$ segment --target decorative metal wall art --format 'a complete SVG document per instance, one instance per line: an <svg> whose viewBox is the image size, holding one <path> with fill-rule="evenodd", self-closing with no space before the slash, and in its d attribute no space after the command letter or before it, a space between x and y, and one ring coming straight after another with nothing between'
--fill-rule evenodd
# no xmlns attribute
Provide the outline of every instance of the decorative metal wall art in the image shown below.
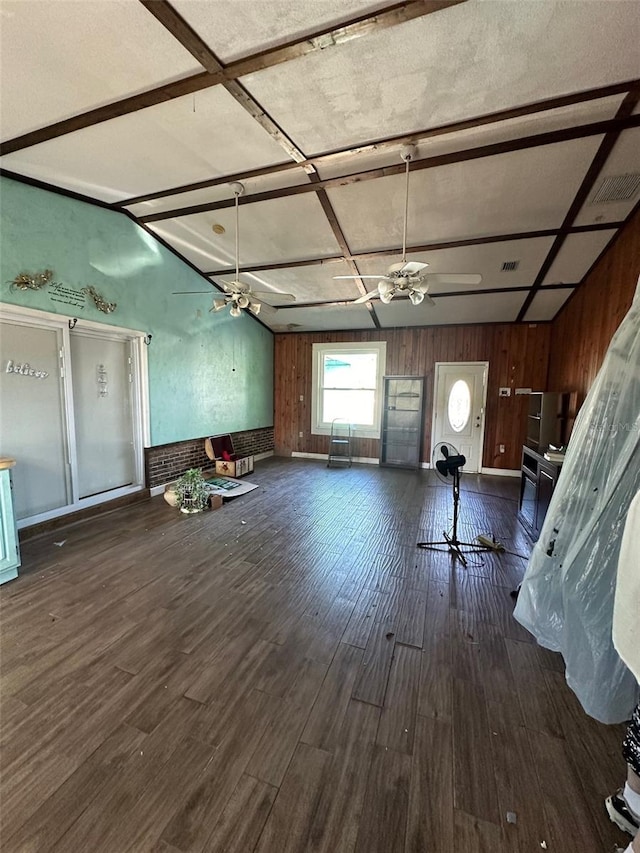
<svg viewBox="0 0 640 853"><path fill-rule="evenodd" d="M84 299L84 295L90 296L98 310L106 314L112 313L117 307L117 303L107 301L99 291L92 285L85 286L79 291L70 288L59 282L52 282L54 272L48 268L40 272L33 274L26 272L19 273L9 284L12 290L29 291L27 290L39 291L52 284L51 300L67 304L72 304L76 307L84 308L84 304L80 304Z"/></svg>
<svg viewBox="0 0 640 853"><path fill-rule="evenodd" d="M15 279L10 282L10 286L12 290L40 290L47 286L51 281L53 276L53 270L47 269L39 273L31 274L26 272L22 272L17 275Z"/></svg>
<svg viewBox="0 0 640 853"><path fill-rule="evenodd" d="M113 302L113 303L107 301L94 287L90 285L83 288L81 291L91 296L97 309L106 314L111 313L117 308L117 303Z"/></svg>

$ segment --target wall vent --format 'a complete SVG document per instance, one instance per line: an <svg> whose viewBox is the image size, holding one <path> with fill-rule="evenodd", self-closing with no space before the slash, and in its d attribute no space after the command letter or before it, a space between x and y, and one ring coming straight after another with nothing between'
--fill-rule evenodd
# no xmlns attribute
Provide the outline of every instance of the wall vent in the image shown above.
<svg viewBox="0 0 640 853"><path fill-rule="evenodd" d="M588 204L592 205L628 201L632 200L640 188L640 173L629 173L622 175L605 177L600 184Z"/></svg>
<svg viewBox="0 0 640 853"><path fill-rule="evenodd" d="M502 264L501 271L505 272L510 271L514 271L518 269L520 261L518 260L513 260L509 261L504 261Z"/></svg>

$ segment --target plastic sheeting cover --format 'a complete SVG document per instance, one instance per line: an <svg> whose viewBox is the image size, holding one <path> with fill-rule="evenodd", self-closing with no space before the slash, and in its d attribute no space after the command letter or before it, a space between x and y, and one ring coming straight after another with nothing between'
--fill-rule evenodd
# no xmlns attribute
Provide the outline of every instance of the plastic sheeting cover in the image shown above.
<svg viewBox="0 0 640 853"><path fill-rule="evenodd" d="M640 279L632 307L613 337L603 363L576 420L561 473L539 538L528 564L514 614L518 621L534 634L541 645L562 653L566 666L566 679L587 713L604 723L617 723L630 718L638 698L638 683L616 653L612 640L613 604L621 539L629 506L640 486Z"/></svg>

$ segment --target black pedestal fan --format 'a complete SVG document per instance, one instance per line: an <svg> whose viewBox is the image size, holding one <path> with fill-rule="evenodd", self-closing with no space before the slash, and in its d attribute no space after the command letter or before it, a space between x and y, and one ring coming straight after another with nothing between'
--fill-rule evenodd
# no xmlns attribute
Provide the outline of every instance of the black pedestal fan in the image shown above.
<svg viewBox="0 0 640 853"><path fill-rule="evenodd" d="M443 530L443 540L427 542L418 542L416 547L424 549L439 550L446 550L439 546L444 546L454 557L458 557L465 567L467 563L462 548L468 553L485 552L495 550L490 546L481 544L477 542L466 542L459 540L457 531L459 508L459 500L461 468L466 464L466 457L450 444L445 442L441 442L434 447L432 455L432 465L438 476L443 482L452 484L454 509L453 516L453 525L451 535Z"/></svg>

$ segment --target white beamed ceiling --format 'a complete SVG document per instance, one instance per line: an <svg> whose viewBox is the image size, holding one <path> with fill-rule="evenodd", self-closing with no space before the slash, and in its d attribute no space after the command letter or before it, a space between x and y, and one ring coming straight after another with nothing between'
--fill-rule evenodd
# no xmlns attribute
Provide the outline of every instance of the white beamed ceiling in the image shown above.
<svg viewBox="0 0 640 853"><path fill-rule="evenodd" d="M640 173L640 127L625 127L614 139L597 123L640 113L639 105L626 103L640 75L640 6L636 0L473 0L384 29L375 18L355 37L311 36L393 6L391 0L215 0L171 0L171 6L224 66L298 41L313 52L265 68L261 58L235 82L166 99L84 127L25 143L0 158L6 172L120 208L146 224L145 240L156 235L203 274L202 297L171 297L204 301L234 275L235 215L228 181L241 180L246 188L239 210L241 279L280 308L258 318L276 332L386 328L463 323L543 322L553 319L637 205L640 193L610 203L592 203L603 178ZM197 58L137 0L28 0L0 0L1 132L5 142L133 96L205 73ZM334 279L335 275L380 275L401 259L405 182L401 154L402 134L416 138L416 161L411 172L407 258L429 263L428 272L452 276L432 284L433 306L396 299L390 304L354 305L350 303L377 280ZM96 265L125 273L132 258L103 258L97 241L90 249ZM481 274L482 282L473 286L456 281L455 275ZM598 152L613 139L613 149L602 163ZM558 104L552 99L575 94L576 103ZM297 301L289 308L278 294L293 294ZM587 175L595 178L585 194L578 196ZM517 260L515 271L501 268Z"/></svg>

